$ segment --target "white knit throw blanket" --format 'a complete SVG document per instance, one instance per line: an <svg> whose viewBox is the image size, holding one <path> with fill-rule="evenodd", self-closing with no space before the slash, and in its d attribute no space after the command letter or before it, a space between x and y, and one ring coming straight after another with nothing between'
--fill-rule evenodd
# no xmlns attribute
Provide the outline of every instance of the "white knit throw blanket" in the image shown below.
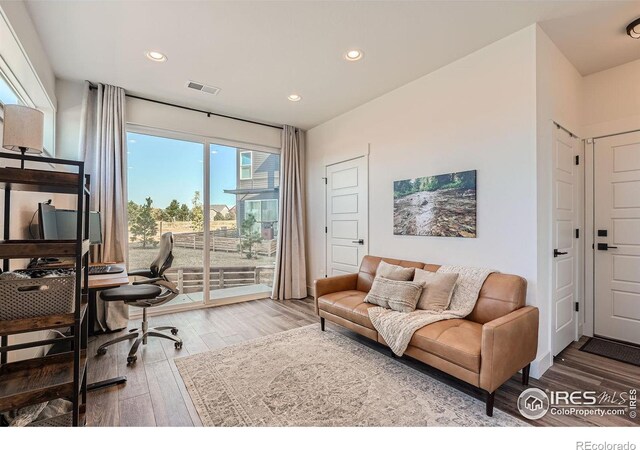
<svg viewBox="0 0 640 450"><path fill-rule="evenodd" d="M438 272L447 273L458 273L459 277L448 309L443 311L433 311L417 310L407 313L403 313L380 307L373 307L368 309L369 317L375 328L396 355L402 356L415 332L426 325L439 321L466 317L473 311L480 291L486 279L495 270L449 265L439 267Z"/></svg>

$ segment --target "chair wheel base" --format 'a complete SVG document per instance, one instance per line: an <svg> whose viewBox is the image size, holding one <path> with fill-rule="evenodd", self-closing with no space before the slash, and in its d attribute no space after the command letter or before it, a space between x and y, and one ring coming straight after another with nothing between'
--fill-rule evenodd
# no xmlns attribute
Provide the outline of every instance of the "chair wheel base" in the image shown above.
<svg viewBox="0 0 640 450"><path fill-rule="evenodd" d="M177 335L179 330L177 328L173 328L172 330L171 328L171 334L173 335Z"/></svg>
<svg viewBox="0 0 640 450"><path fill-rule="evenodd" d="M101 356L106 354L107 353L107 349L105 348L99 348L96 353L97 353L97 355Z"/></svg>
<svg viewBox="0 0 640 450"><path fill-rule="evenodd" d="M176 342L174 345L175 349L182 349L183 345L181 342Z"/></svg>
<svg viewBox="0 0 640 450"><path fill-rule="evenodd" d="M137 356L133 355L135 356L131 356L127 357L127 364L128 366L134 364L137 360Z"/></svg>

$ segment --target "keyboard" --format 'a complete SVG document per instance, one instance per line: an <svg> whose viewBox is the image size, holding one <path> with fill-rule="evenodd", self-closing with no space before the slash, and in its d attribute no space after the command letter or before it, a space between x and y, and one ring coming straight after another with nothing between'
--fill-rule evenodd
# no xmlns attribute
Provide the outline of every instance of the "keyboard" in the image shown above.
<svg viewBox="0 0 640 450"><path fill-rule="evenodd" d="M71 268L58 268L54 269L40 268L32 268L30 269L23 269L15 270L14 272L27 275L31 278L41 278L47 276L66 276L75 274L75 270ZM89 275L98 275L115 274L124 272L124 268L119 266L105 265L100 265L98 266L89 266Z"/></svg>
<svg viewBox="0 0 640 450"><path fill-rule="evenodd" d="M96 275L113 274L122 273L124 270L124 268L118 266L104 265L98 266L90 266L88 275Z"/></svg>

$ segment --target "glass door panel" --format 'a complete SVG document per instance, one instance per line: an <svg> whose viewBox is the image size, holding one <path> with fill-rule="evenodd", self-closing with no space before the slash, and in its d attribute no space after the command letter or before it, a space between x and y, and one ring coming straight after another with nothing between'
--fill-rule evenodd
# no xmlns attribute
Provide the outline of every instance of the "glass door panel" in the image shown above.
<svg viewBox="0 0 640 450"><path fill-rule="evenodd" d="M212 143L209 147L210 167L210 298L212 302L237 296L257 298L269 296L273 284L276 242L278 229L278 208L280 155L219 145Z"/></svg>
<svg viewBox="0 0 640 450"><path fill-rule="evenodd" d="M205 282L204 257L203 162L203 143L128 132L128 227L129 233L128 256L128 266L130 270L150 267L151 263L158 254L159 237L167 231L174 234L173 264L164 274L179 287L180 294L162 307L200 303L204 302L203 291Z"/></svg>

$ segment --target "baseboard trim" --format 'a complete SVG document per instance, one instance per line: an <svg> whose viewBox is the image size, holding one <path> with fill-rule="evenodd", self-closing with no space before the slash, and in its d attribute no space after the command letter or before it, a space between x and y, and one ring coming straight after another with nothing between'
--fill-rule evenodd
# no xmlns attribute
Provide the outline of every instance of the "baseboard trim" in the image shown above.
<svg viewBox="0 0 640 450"><path fill-rule="evenodd" d="M553 365L553 355L549 352L544 355L538 358L531 363L530 376L535 379L540 379L545 372Z"/></svg>

